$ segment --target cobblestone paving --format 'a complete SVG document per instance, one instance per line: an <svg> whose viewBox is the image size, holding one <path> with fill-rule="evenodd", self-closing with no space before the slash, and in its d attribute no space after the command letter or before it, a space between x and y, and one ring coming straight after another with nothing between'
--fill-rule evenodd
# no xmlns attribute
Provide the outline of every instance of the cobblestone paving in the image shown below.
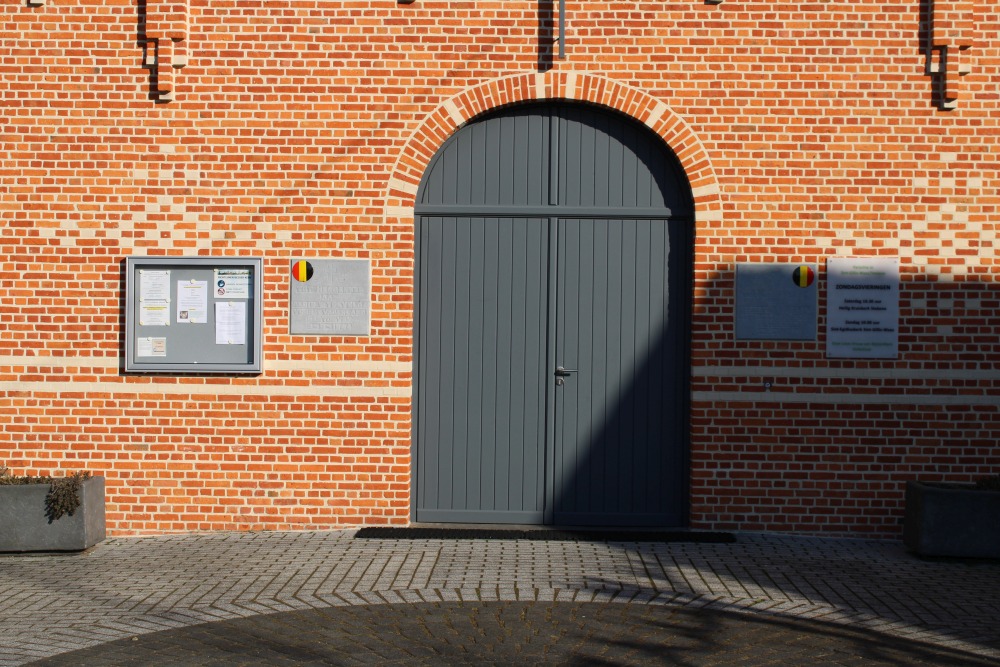
<svg viewBox="0 0 1000 667"><path fill-rule="evenodd" d="M0 666L15 665L103 643L210 622L288 612L384 604L420 605L449 603L482 604L526 602L583 603L625 602L655 608L749 613L756 622L785 619L820 621L847 629L955 649L1000 662L1000 562L926 561L912 557L896 543L742 534L736 544L540 542L534 541L354 540L352 531L335 532L210 534L109 540L85 554L52 556L0 556Z"/></svg>
<svg viewBox="0 0 1000 667"><path fill-rule="evenodd" d="M697 608L657 605L555 602L504 602L494 601L352 606L280 613L197 625L111 642L31 663L33 667L111 667L143 665L201 667L308 665L424 665L661 665L754 667L791 665L879 667L918 666L995 667L995 660L949 649L821 622L771 618Z"/></svg>

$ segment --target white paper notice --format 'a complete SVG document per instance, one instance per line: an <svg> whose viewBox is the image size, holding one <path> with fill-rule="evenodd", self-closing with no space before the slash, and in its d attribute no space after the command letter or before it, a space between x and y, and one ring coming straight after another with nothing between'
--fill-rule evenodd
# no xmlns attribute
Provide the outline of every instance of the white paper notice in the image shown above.
<svg viewBox="0 0 1000 667"><path fill-rule="evenodd" d="M142 326L165 326L169 325L170 312L169 303L165 302L142 302L139 306L139 324Z"/></svg>
<svg viewBox="0 0 1000 667"><path fill-rule="evenodd" d="M148 270L142 269L140 272L140 285L139 298L140 302L151 302L156 301L165 303L170 301L170 270Z"/></svg>
<svg viewBox="0 0 1000 667"><path fill-rule="evenodd" d="M215 287L215 298L242 299L248 299L250 296L250 270L242 268L220 269L214 269Z"/></svg>
<svg viewBox="0 0 1000 667"><path fill-rule="evenodd" d="M242 301L217 301L215 305L215 324L216 344L223 345L246 345L246 303Z"/></svg>
<svg viewBox="0 0 1000 667"><path fill-rule="evenodd" d="M136 357L166 357L166 338L139 337L137 341Z"/></svg>
<svg viewBox="0 0 1000 667"><path fill-rule="evenodd" d="M207 323L208 281L183 280L177 282L177 323Z"/></svg>

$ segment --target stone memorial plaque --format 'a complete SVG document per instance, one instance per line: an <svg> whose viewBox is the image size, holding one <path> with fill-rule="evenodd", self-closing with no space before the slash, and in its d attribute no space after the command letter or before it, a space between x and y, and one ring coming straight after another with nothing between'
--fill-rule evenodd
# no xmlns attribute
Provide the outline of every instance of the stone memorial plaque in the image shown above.
<svg viewBox="0 0 1000 667"><path fill-rule="evenodd" d="M816 277L816 265L810 264L741 263L736 266L736 338L740 340L816 340L818 316Z"/></svg>
<svg viewBox="0 0 1000 667"><path fill-rule="evenodd" d="M883 258L832 258L827 261L827 358L873 358L894 359L898 357L899 295L900 284L898 259Z"/></svg>
<svg viewBox="0 0 1000 667"><path fill-rule="evenodd" d="M370 261L361 259L300 259L291 261L290 274L290 333L305 335L370 335L371 290Z"/></svg>

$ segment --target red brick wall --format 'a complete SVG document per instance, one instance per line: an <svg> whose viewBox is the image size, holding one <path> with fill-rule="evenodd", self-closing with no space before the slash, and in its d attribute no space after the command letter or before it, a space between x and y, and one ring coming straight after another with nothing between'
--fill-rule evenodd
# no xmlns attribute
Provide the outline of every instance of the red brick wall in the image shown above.
<svg viewBox="0 0 1000 667"><path fill-rule="evenodd" d="M933 31L923 3L635 2L567 3L567 59L549 60L553 26L533 2L246 2L235 0L192 3L50 0L40 6L6 2L0 9L0 143L0 461L20 473L88 469L107 475L109 528L113 534L213 529L314 528L409 521L413 195L429 158L460 123L490 108L529 98L564 97L614 107L647 123L678 153L692 183L697 208L692 326L692 525L898 537L903 481L918 477L964 480L1000 469L1000 363L997 241L1000 11L988 3L956 3ZM253 378L125 376L118 371L123 338L121 260L142 255L262 255L265 259L264 374ZM733 275L736 262L812 262L825 279L825 259L836 256L898 257L902 276L900 356L896 361L826 360L822 301L817 342L736 342L733 333ZM373 266L372 337L317 337L288 335L287 262L297 256L365 257ZM155 82L140 42L162 41Z"/></svg>
<svg viewBox="0 0 1000 667"><path fill-rule="evenodd" d="M998 458L996 440L1000 427L1000 411L995 406L887 405L832 404L728 401L694 408L693 422L698 444L692 453L693 513L701 525L723 530L735 529L847 534L861 536L892 536L901 530L904 479L930 478L966 482L997 471Z"/></svg>

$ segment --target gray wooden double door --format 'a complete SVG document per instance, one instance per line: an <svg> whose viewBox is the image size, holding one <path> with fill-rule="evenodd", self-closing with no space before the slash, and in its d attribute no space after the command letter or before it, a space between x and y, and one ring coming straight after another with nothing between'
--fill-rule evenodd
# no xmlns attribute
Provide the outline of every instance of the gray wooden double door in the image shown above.
<svg viewBox="0 0 1000 667"><path fill-rule="evenodd" d="M416 521L444 522L633 526L678 526L686 523L687 329L692 207L690 189L676 158L642 126L598 108L559 103L516 107L469 124L441 148L424 177L417 203L417 290L414 439Z"/></svg>

